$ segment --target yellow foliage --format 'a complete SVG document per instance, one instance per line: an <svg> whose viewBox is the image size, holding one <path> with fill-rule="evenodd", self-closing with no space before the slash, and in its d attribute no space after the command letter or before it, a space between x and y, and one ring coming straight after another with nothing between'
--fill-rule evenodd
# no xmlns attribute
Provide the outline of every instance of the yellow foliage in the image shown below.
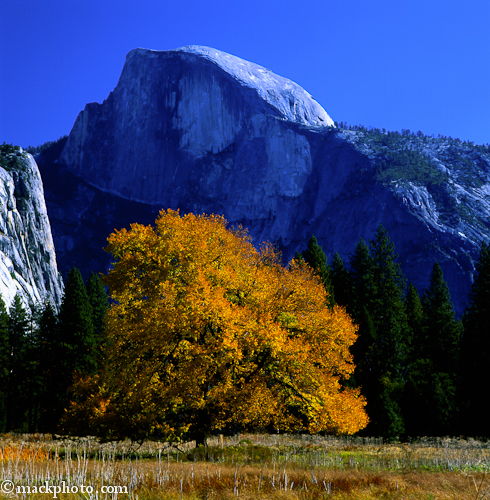
<svg viewBox="0 0 490 500"><path fill-rule="evenodd" d="M353 433L366 426L365 400L357 390L347 389L340 384L355 370L349 348L356 339L356 328L343 308L328 309L325 289L308 267L293 262L285 269L270 244L258 251L254 248L247 233L240 229L230 230L221 215L182 215L170 210L161 212L154 227L133 224L130 231L117 231L108 238L108 249L116 261L105 280L114 302L106 318L107 341L105 369L97 380L84 381L81 385L96 385L72 404L67 421L81 415L99 429L111 429L112 436L175 438L179 436L191 437L239 424L243 428L274 428L290 431Z"/></svg>
<svg viewBox="0 0 490 500"><path fill-rule="evenodd" d="M12 443L4 446L0 446L0 462L4 462L20 460L25 461L44 461L48 456L48 452L44 449L24 443L20 445Z"/></svg>

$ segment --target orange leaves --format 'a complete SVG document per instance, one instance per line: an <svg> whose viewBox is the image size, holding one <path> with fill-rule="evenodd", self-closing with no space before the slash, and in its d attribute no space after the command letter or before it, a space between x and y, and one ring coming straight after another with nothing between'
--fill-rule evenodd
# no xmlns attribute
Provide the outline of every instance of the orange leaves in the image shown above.
<svg viewBox="0 0 490 500"><path fill-rule="evenodd" d="M356 338L356 328L342 308L328 309L324 288L308 267L292 262L288 268L281 267L279 256L270 245L264 245L260 252L253 247L245 230L229 230L223 217L189 214L181 217L177 211L161 211L154 228L133 224L130 231L118 231L110 236L108 249L116 260L106 279L114 303L107 316L108 347L106 353L108 364L101 377L99 401L110 401L116 423L128 433L138 425L138 433L169 432L190 437L205 428L206 433L236 425L246 428L273 426L288 431L301 430L353 433L366 425L365 401L357 392L341 388L339 381L352 373L354 367L349 349ZM97 405L94 398L84 406Z"/></svg>
<svg viewBox="0 0 490 500"><path fill-rule="evenodd" d="M4 462L23 461L45 461L49 454L47 450L38 446L27 443L23 443L22 445L11 443L0 448L0 463Z"/></svg>

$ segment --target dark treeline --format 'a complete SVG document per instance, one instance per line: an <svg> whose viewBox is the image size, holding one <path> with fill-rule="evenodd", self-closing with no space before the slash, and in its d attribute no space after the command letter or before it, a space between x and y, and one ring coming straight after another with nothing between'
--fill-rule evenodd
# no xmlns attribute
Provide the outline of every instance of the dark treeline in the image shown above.
<svg viewBox="0 0 490 500"><path fill-rule="evenodd" d="M47 141L47 142L35 147L30 145L26 149L27 152L33 155L36 155L42 153L49 153L49 155L53 160L58 158L68 138L68 135L64 135L58 139L54 141Z"/></svg>
<svg viewBox="0 0 490 500"><path fill-rule="evenodd" d="M7 312L4 301L0 298L0 432L54 432L58 430L58 424L70 399L70 387L76 375L96 374L99 360L99 349L103 342L102 325L108 303L106 291L98 275L91 274L85 286L79 269L72 268L65 285L64 297L58 315L50 303L26 311L18 294Z"/></svg>
<svg viewBox="0 0 490 500"><path fill-rule="evenodd" d="M383 226L379 226L374 238L367 243L360 239L346 266L337 252L330 263L313 235L309 241L307 249L297 256L316 269L331 297L329 305L338 304L345 307L359 328L359 337L352 349L356 368L353 376L345 382L348 386L360 387L367 400L367 412L370 418L369 426L362 431L362 435L381 436L389 438L404 437L457 435L489 437L490 433L485 407L488 391L485 385L488 378L488 363L490 357L490 250L487 244L482 245L469 303L462 321L456 319L448 288L439 265L435 262L430 278L430 284L421 297L412 284L407 282L397 261L394 246Z"/></svg>
<svg viewBox="0 0 490 500"><path fill-rule="evenodd" d="M490 437L485 405L489 393L486 388L490 347L490 247L483 243L467 310L461 321L456 319L448 288L439 265L435 262L430 279L430 284L421 297L412 284L407 282L397 261L394 245L381 225L371 241L360 241L345 265L337 252L330 263L313 235L305 250L295 258L305 261L316 270L329 294L329 307L344 306L359 328L359 337L352 350L356 367L353 377L342 382L347 386L360 387L368 402L367 407L370 423L361 435L405 438L423 436L462 435L477 437ZM0 432L60 432L59 422L73 394L69 391L75 377L96 374L104 341L103 322L108 305L106 291L98 275L92 274L85 285L79 271L75 267L69 274L59 315L50 304L26 312L18 295L8 311L0 299Z"/></svg>

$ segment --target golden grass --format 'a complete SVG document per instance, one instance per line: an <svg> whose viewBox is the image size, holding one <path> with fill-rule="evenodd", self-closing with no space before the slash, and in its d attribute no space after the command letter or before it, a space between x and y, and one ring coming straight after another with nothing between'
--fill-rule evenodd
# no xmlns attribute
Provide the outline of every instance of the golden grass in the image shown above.
<svg viewBox="0 0 490 500"><path fill-rule="evenodd" d="M45 460L47 457L47 450L40 449L29 445L13 445L7 445L4 447L0 448L0 462L5 462L21 460L23 461L40 460Z"/></svg>
<svg viewBox="0 0 490 500"><path fill-rule="evenodd" d="M53 440L48 436L0 436L0 481L9 480L18 485L59 485L63 482L72 486L93 486L93 495L79 493L59 494L57 498L115 500L118 495L101 492L106 485L125 487L129 493L121 495L136 500L204 499L223 500L235 498L246 499L344 499L348 500L395 499L434 499L475 500L490 499L490 452L488 444L453 440L428 441L417 444L383 445L380 440L360 441L337 438L277 436L241 436L210 443L216 445L206 450L192 450L190 445L175 449L159 443L146 443L141 448L129 442L100 444L91 438L77 441ZM18 498L46 499L54 497L49 493L27 493L17 493ZM260 461L254 460L255 453L266 458Z"/></svg>

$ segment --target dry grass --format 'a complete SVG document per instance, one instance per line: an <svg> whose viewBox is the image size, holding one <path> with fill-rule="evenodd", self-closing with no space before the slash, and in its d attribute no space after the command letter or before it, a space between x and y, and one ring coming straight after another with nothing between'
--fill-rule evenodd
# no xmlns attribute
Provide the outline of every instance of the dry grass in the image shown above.
<svg viewBox="0 0 490 500"><path fill-rule="evenodd" d="M80 489L77 493L59 494L58 498L88 500L92 497L115 500L116 494L102 493L103 485L126 487L128 496L135 500L160 499L303 499L442 499L475 500L490 499L490 444L473 441L455 440L427 440L414 444L382 444L381 440L308 436L282 436L250 435L210 441L210 448L193 450L191 444L177 448L158 443L146 443L140 447L129 442L101 444L92 439L70 440L52 440L50 436L35 435L0 437L0 481L9 480L18 486L66 485ZM18 498L53 499L53 493L30 493L25 489L17 494ZM94 487L92 495L80 492L81 485Z"/></svg>

